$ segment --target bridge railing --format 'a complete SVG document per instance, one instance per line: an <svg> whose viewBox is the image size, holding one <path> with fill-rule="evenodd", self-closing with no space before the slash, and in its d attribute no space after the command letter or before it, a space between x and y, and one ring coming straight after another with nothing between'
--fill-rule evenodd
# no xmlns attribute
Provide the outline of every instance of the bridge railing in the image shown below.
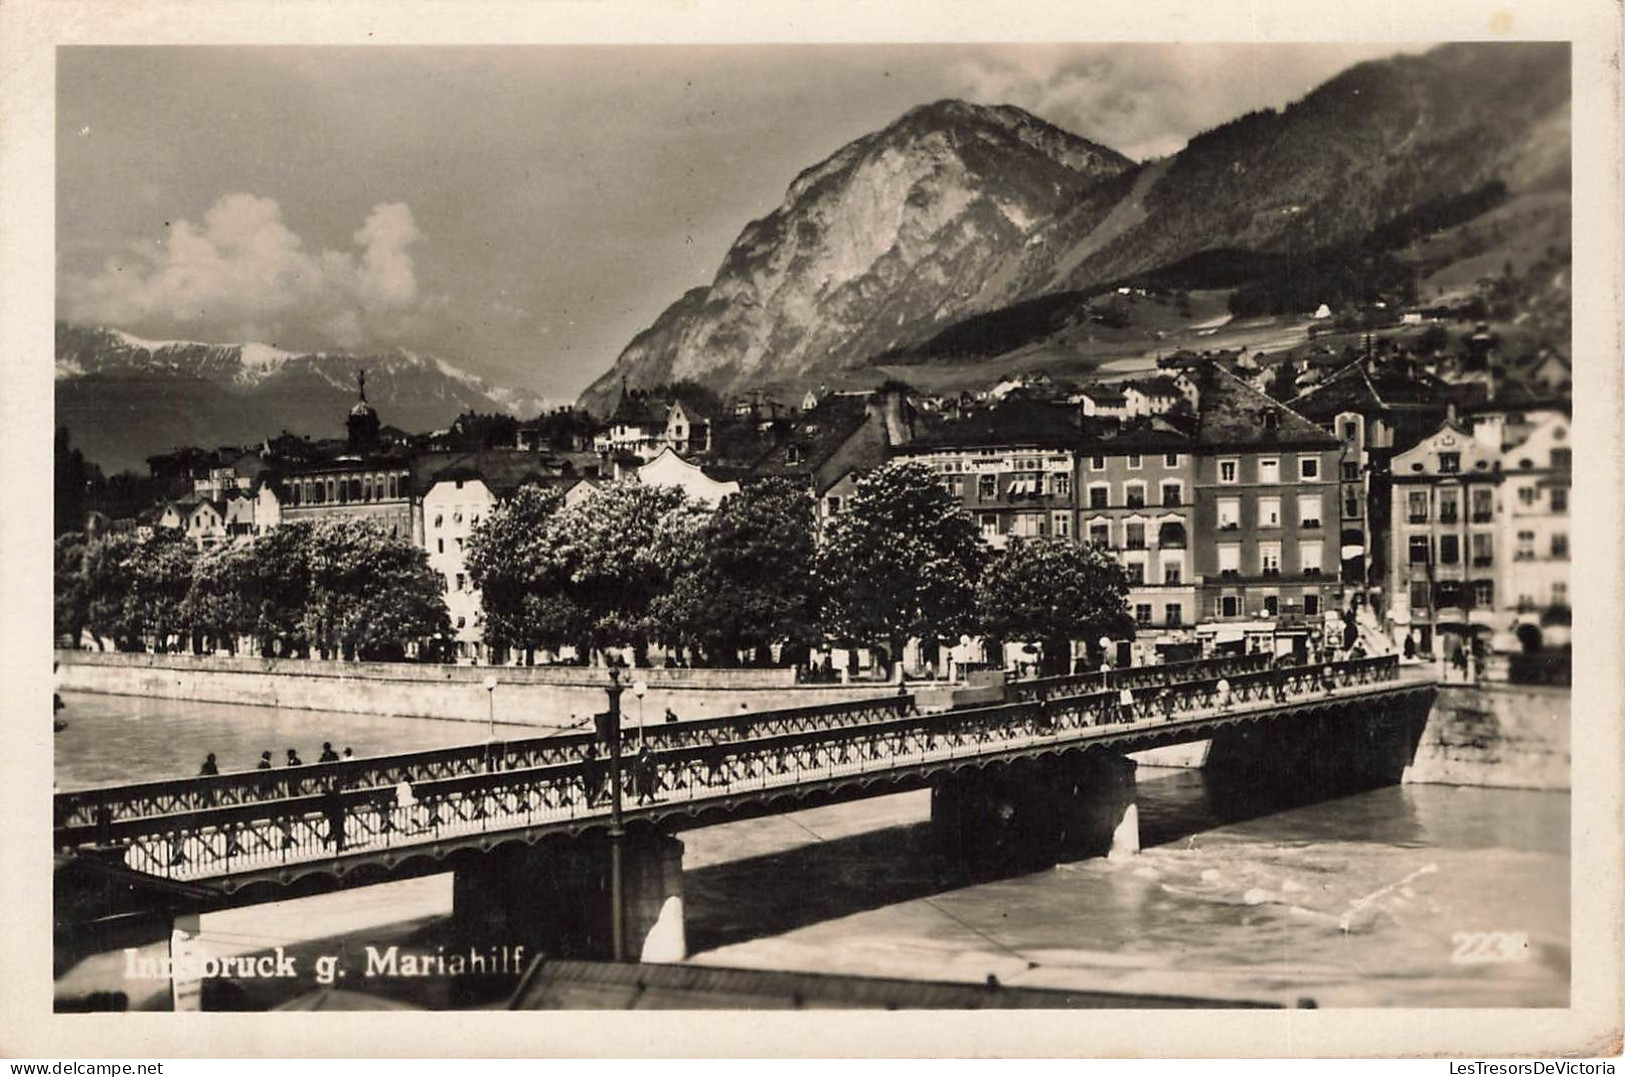
<svg viewBox="0 0 1625 1077"><path fill-rule="evenodd" d="M379 788L484 773L520 770L576 762L591 754L604 754L594 732L565 732L542 737L486 742L379 757L354 758L335 762L153 781L59 793L54 798L56 826L85 825L323 794L335 789ZM623 752L632 750L640 740L660 747L751 737L759 732L842 728L881 719L913 709L913 696L895 695L869 700L850 701L649 726L641 730L622 721Z"/></svg>
<svg viewBox="0 0 1625 1077"><path fill-rule="evenodd" d="M1126 707L1121 690L925 715L904 713L857 726L775 731L747 739L681 744L639 753L627 762L622 781L628 809L795 787L802 782L848 778L873 781L903 768L1072 740L1085 744L1095 728L1151 725L1293 702L1398 679L1397 658L1387 656L1330 666L1296 667L1216 681L1201 681L1134 690ZM203 878L360 852L405 848L450 838L606 815L610 798L608 760L591 757L524 768L453 775L420 781L404 791L385 787L343 789L120 820L61 826L55 834L58 849L97 845L119 849L129 868L171 878Z"/></svg>
<svg viewBox="0 0 1625 1077"><path fill-rule="evenodd" d="M1267 670L1271 667L1272 656L1260 653L1218 658L1201 659L1153 665L1126 667L1107 671L1040 678L1012 683L1007 690L1007 697L1014 702L1098 690L1145 687L1190 681L1214 679Z"/></svg>

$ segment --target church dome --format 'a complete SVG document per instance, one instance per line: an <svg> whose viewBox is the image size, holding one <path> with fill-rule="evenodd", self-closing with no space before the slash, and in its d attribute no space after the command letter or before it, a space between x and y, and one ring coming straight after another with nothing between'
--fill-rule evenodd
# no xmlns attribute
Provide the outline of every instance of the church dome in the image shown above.
<svg viewBox="0 0 1625 1077"><path fill-rule="evenodd" d="M375 409L366 401L363 399L357 402L351 409L349 414L353 418L368 418L377 416Z"/></svg>

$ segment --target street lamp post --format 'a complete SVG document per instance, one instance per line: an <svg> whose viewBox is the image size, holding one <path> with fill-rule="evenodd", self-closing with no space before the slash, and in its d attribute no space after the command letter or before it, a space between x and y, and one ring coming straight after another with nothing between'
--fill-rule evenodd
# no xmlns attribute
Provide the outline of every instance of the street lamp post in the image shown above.
<svg viewBox="0 0 1625 1077"><path fill-rule="evenodd" d="M611 823L609 832L611 860L611 893L612 959L618 963L625 960L623 870L622 858L625 833L622 817L621 759L621 723L620 698L623 691L618 668L611 667L608 694L607 731L610 744Z"/></svg>
<svg viewBox="0 0 1625 1077"><path fill-rule="evenodd" d="M647 690L647 683L640 679L632 685L633 692L638 701L639 713L638 719L639 745L641 751L645 746L645 729L643 703Z"/></svg>
<svg viewBox="0 0 1625 1077"><path fill-rule="evenodd" d="M498 680L494 674L487 674L482 682L488 694L488 739L494 741L495 737L494 724L494 692L498 684Z"/></svg>

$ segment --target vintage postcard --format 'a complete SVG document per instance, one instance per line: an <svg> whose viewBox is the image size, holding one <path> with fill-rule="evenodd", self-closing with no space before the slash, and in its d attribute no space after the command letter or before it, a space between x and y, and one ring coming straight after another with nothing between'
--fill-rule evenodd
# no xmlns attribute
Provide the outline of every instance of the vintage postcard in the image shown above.
<svg viewBox="0 0 1625 1077"><path fill-rule="evenodd" d="M1621 471L1619 8L1578 0L1370 10L1231 3L995 11L919 2L890 13L784 4L419 5L25 4L0 10L5 483L6 855L0 1050L9 1056L583 1054L1618 1056L1621 976ZM265 1016L343 1010L344 1022Z"/></svg>

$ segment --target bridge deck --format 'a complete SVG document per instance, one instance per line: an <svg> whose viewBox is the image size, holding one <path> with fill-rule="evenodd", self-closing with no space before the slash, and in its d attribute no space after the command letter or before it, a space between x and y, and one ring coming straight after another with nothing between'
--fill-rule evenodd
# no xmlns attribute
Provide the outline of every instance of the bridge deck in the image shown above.
<svg viewBox="0 0 1625 1077"><path fill-rule="evenodd" d="M1207 738L1226 725L1271 720L1431 688L1431 681L1401 676L1396 660L1381 658L1328 666L1245 674L1229 680L1229 698L1222 698L1217 680L1184 683L1136 693L1127 710L1116 691L930 715L898 715L856 727L780 733L667 749L630 761L624 780L627 820L690 820L706 811L825 793L857 797L922 783L941 770L1103 747L1122 752ZM400 793L391 788L351 789L58 829L58 848L98 842L133 870L173 880L216 883L227 891L264 879L284 881L315 870L340 875L363 863L391 863L412 855L442 856L453 850L607 826L610 815L607 764L598 759L428 780Z"/></svg>

